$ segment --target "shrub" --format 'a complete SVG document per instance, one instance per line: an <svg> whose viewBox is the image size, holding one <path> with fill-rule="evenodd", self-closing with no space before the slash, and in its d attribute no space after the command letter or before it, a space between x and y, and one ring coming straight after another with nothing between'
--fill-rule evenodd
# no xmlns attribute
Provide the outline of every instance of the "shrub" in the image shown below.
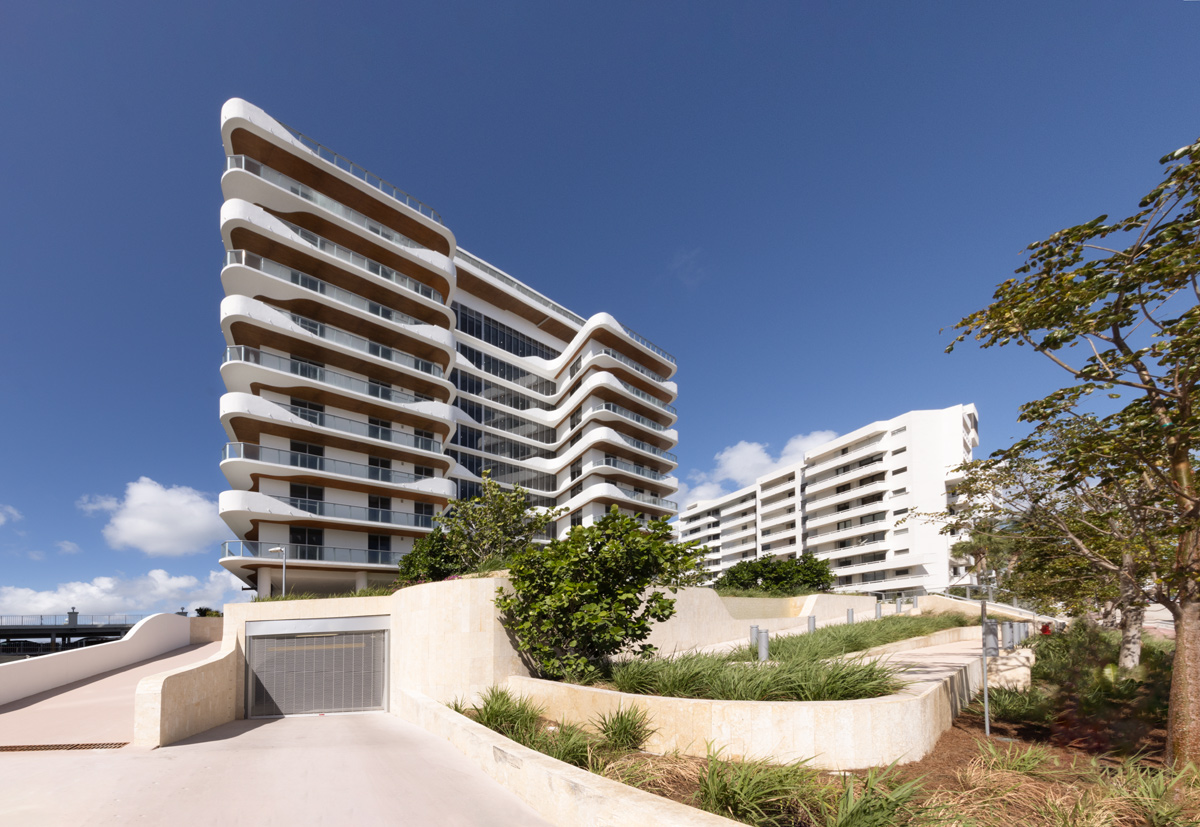
<svg viewBox="0 0 1200 827"><path fill-rule="evenodd" d="M1016 723L1046 724L1053 718L1053 706L1052 699L1038 687L1035 686L1027 690L1017 690L997 687L988 689L989 713L993 720ZM982 701L978 705L982 712Z"/></svg>
<svg viewBox="0 0 1200 827"><path fill-rule="evenodd" d="M593 724L603 737L606 745L615 750L622 751L640 750L645 742L656 730L650 726L648 713L643 708L631 706L619 708L610 715L601 714Z"/></svg>
<svg viewBox="0 0 1200 827"><path fill-rule="evenodd" d="M440 524L437 524L431 533L420 538L414 544L412 550L401 559L398 565L398 579L401 583L410 584L444 580L451 576L465 573L465 568L461 560L450 552L449 544Z"/></svg>
<svg viewBox="0 0 1200 827"><path fill-rule="evenodd" d="M483 692L480 705L475 708L475 717L479 723L521 744L532 747L538 735L538 725L543 709L528 699L519 696L515 697L505 689L494 686Z"/></svg>
<svg viewBox="0 0 1200 827"><path fill-rule="evenodd" d="M721 592L730 591L761 592L769 596L788 596L819 591L829 591L835 579L826 561L819 560L810 554L804 554L798 559L785 559L765 558L743 561L728 569L714 584L714 588Z"/></svg>
<svg viewBox="0 0 1200 827"><path fill-rule="evenodd" d="M719 760L719 751L710 750L704 771L700 776L696 802L701 809L737 821L762 827L790 827L799 823L803 807L800 802L805 793L820 787L817 772L802 764L775 766L762 761L726 762Z"/></svg>
<svg viewBox="0 0 1200 827"><path fill-rule="evenodd" d="M644 643L653 622L666 620L675 614L674 601L653 585L675 590L675 585L695 575L698 560L692 544L671 543L672 529L664 518L647 523L620 514L614 505L612 511L593 525L574 527L564 541L553 541L543 548L527 548L513 556L508 570L512 591L498 590L496 601L504 623L516 639L518 648L543 677L580 679L598 673L615 654L631 649L638 654L653 653L654 647Z"/></svg>

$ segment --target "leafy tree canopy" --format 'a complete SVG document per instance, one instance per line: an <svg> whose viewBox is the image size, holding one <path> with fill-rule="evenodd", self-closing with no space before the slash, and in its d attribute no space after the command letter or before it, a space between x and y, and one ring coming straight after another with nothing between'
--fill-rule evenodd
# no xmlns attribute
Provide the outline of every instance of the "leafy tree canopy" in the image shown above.
<svg viewBox="0 0 1200 827"><path fill-rule="evenodd" d="M716 590L761 590L771 595L784 596L830 590L835 579L827 561L820 560L810 554L805 554L796 559L778 559L769 557L742 561L725 571L714 584Z"/></svg>
<svg viewBox="0 0 1200 827"><path fill-rule="evenodd" d="M678 586L692 584L699 578L695 543L672 543L672 529L664 518L645 523L621 513L615 508L593 525L574 527L566 538L543 547L521 549L509 562L510 591L500 588L495 602L520 649L545 677L579 679L595 674L613 656L628 651L644 655L654 652L654 647L645 643L653 623L669 619L675 613L674 602L662 589L674 592Z"/></svg>

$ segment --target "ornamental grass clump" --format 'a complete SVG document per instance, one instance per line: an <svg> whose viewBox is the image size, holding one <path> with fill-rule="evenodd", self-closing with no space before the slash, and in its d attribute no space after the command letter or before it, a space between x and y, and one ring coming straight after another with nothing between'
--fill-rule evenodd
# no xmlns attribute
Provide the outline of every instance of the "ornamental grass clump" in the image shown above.
<svg viewBox="0 0 1200 827"><path fill-rule="evenodd" d="M640 706L620 707L612 714L602 714L592 723L603 738L607 746L618 751L627 751L640 750L648 738L658 730L650 727L650 718L648 712Z"/></svg>

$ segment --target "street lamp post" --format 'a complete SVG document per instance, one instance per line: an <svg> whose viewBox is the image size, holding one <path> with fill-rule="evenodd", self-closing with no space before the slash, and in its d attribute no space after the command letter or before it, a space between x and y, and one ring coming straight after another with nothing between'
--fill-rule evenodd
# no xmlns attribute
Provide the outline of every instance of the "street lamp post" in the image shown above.
<svg viewBox="0 0 1200 827"><path fill-rule="evenodd" d="M286 549L281 546L270 548L269 550L272 554L277 552L281 554L283 566L282 567L282 588L281 593L286 596Z"/></svg>

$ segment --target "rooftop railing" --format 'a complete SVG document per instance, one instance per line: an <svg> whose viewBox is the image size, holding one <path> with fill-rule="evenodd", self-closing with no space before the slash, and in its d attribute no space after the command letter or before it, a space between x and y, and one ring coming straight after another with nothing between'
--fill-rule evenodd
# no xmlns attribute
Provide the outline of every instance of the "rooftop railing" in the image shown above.
<svg viewBox="0 0 1200 827"><path fill-rule="evenodd" d="M351 419L341 416L298 406L280 404L279 407L314 425L354 435L414 448L428 452L441 453L443 447L440 440L423 437L388 427Z"/></svg>
<svg viewBox="0 0 1200 827"><path fill-rule="evenodd" d="M676 359L671 354L660 348L627 326L623 324L621 326L625 333L632 339L673 365L676 365Z"/></svg>
<svg viewBox="0 0 1200 827"><path fill-rule="evenodd" d="M266 559L282 560L285 555L290 560L308 560L365 565L396 566L407 552L400 552L304 545L280 544L257 542L230 541L222 544L222 557L252 557ZM271 552L273 548L283 548L285 553Z"/></svg>
<svg viewBox="0 0 1200 827"><path fill-rule="evenodd" d="M495 280L513 289L533 302L546 308L568 320L577 326L582 326L586 320L575 314L525 285L519 281L460 248L458 248L456 255Z"/></svg>
<svg viewBox="0 0 1200 827"><path fill-rule="evenodd" d="M423 215L444 226L444 222L438 212L428 205L399 188L347 159L341 155L291 127L281 123L284 128L299 142L321 159L363 181L386 195Z"/></svg>
<svg viewBox="0 0 1200 827"><path fill-rule="evenodd" d="M222 450L222 461L233 459L243 459L299 468L310 469L327 473L393 484L412 483L425 478L412 473L334 459L316 455L282 450L249 443L227 443Z"/></svg>
<svg viewBox="0 0 1200 827"><path fill-rule="evenodd" d="M421 244L401 233L376 221L361 213L295 180L248 156L232 155L227 157L227 170L240 169L258 177L356 225L400 247L419 249L428 249Z"/></svg>
<svg viewBox="0 0 1200 827"><path fill-rule="evenodd" d="M315 515L335 519L428 528L432 527L432 515L417 514L386 509L347 505L303 498L271 496L276 500L295 508Z"/></svg>
<svg viewBox="0 0 1200 827"><path fill-rule="evenodd" d="M393 403L412 403L424 401L433 401L433 397L363 380L304 361L276 355L246 346L231 346L226 348L223 363L235 361L253 364L303 377L307 379Z"/></svg>
<svg viewBox="0 0 1200 827"><path fill-rule="evenodd" d="M231 250L226 253L226 266L240 264L330 298L338 302L395 323L410 325L422 325L426 323L413 317L363 297L310 275L244 250Z"/></svg>

